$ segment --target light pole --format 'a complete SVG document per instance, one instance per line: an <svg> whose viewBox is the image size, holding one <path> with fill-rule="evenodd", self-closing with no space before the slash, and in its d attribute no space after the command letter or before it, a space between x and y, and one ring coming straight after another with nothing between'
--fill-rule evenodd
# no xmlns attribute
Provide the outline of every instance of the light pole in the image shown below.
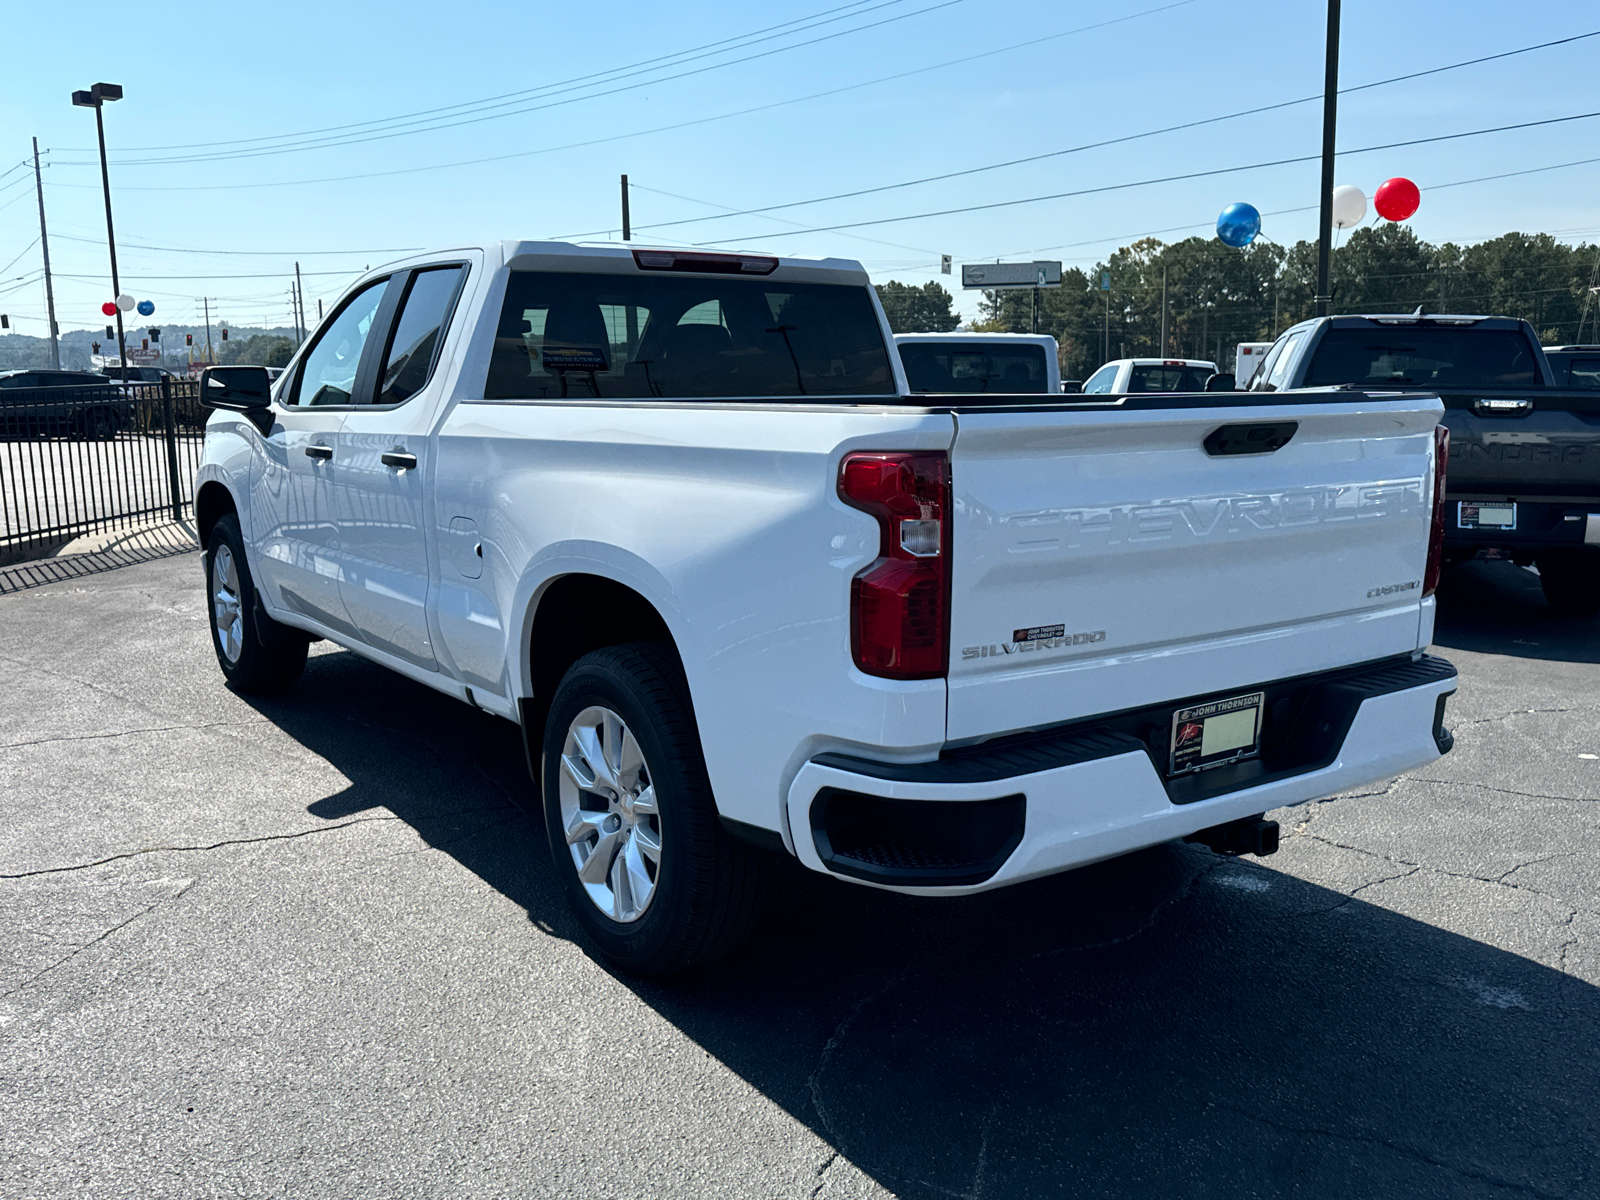
<svg viewBox="0 0 1600 1200"><path fill-rule="evenodd" d="M72 92L72 101L75 106L90 107L95 109L107 224L114 302L121 294L116 260L111 201L102 114L103 102L120 100L124 94L121 85L95 83L90 90ZM117 304L116 312L119 358L122 382L127 383L126 347L121 306Z"/></svg>

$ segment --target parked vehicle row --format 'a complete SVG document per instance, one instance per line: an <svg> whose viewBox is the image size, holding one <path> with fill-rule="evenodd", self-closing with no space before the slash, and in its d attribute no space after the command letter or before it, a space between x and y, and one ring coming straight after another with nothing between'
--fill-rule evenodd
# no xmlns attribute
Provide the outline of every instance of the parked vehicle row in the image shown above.
<svg viewBox="0 0 1600 1200"><path fill-rule="evenodd" d="M1271 853L1278 831L1262 814L1424 765L1451 747L1443 719L1456 671L1428 654L1441 554L1442 404L1432 395L1356 389L1228 396L1187 391L1077 396L998 391L997 342L972 372L932 342L896 344L865 271L853 261L506 241L419 256L368 273L348 291L274 384L260 367L209 370L201 388L213 407L194 499L205 559L213 644L223 673L241 690L291 686L316 636L520 725L559 873L580 921L604 954L633 971L665 971L720 954L752 927L773 854L854 883L935 897L976 893L1186 836L1228 853ZM961 396L914 392L901 356L907 347L947 355L949 378L984 382ZM1195 380L1213 364L1181 362Z"/></svg>
<svg viewBox="0 0 1600 1200"><path fill-rule="evenodd" d="M47 370L16 370L0 373L0 438L24 438L66 436L104 440L135 427L134 406L120 388L102 376L87 372Z"/></svg>

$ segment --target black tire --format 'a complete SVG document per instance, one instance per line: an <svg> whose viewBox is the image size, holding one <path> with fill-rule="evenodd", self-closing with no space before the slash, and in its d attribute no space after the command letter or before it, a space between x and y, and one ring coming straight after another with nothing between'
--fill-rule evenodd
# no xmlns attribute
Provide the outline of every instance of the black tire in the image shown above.
<svg viewBox="0 0 1600 1200"><path fill-rule="evenodd" d="M1564 616L1592 617L1600 613L1600 549L1579 547L1544 552L1535 557L1542 589L1549 605Z"/></svg>
<svg viewBox="0 0 1600 1200"><path fill-rule="evenodd" d="M567 672L552 699L543 739L542 786L546 826L553 858L577 920L605 958L633 974L660 975L712 960L729 952L748 935L762 914L768 880L764 851L729 836L721 826L707 776L686 683L671 647L656 643L633 643L600 649L582 657ZM657 854L652 891L638 913L623 921L602 910L580 877L575 845L569 845L562 813L563 752L580 716L599 707L617 715L633 735L644 761L635 778L647 783L655 799L654 837ZM589 817L602 818L608 802L598 792L582 790L569 770L569 788ZM627 814L648 837L652 817ZM622 864L626 852L618 849L612 862Z"/></svg>
<svg viewBox="0 0 1600 1200"><path fill-rule="evenodd" d="M245 693L267 694L285 691L297 681L306 663L309 635L271 620L259 607L236 514L228 513L219 518L212 530L205 558L208 609L213 648L223 672L232 686ZM219 604L219 592L225 593L224 603ZM227 621L226 628L219 632L221 621Z"/></svg>

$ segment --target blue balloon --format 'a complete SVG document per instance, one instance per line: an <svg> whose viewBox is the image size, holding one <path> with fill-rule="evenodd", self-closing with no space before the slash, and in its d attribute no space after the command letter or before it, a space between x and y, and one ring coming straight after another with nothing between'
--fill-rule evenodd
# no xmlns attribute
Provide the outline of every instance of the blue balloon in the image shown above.
<svg viewBox="0 0 1600 1200"><path fill-rule="evenodd" d="M1227 245L1238 248L1248 246L1260 232L1261 220L1258 210L1250 204L1240 202L1232 204L1223 210L1217 220L1217 237Z"/></svg>
<svg viewBox="0 0 1600 1200"><path fill-rule="evenodd" d="M151 316L155 310L155 306L153 302L149 300L143 300L137 303L137 312L142 316Z"/></svg>

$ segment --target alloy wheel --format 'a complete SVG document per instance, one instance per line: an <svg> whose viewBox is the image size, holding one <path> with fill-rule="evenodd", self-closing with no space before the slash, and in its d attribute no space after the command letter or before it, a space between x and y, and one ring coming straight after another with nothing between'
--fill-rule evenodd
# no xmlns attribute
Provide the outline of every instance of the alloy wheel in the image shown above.
<svg viewBox="0 0 1600 1200"><path fill-rule="evenodd" d="M237 564L228 544L220 544L214 551L212 569L212 601L216 635L220 651L228 664L238 663L243 645L243 610Z"/></svg>
<svg viewBox="0 0 1600 1200"><path fill-rule="evenodd" d="M657 891L662 851L661 823L651 775L639 743L620 716L608 708L593 705L579 712L569 725L561 757L559 780L560 818L577 876L591 902L605 915L620 923L632 923L643 915Z"/></svg>

